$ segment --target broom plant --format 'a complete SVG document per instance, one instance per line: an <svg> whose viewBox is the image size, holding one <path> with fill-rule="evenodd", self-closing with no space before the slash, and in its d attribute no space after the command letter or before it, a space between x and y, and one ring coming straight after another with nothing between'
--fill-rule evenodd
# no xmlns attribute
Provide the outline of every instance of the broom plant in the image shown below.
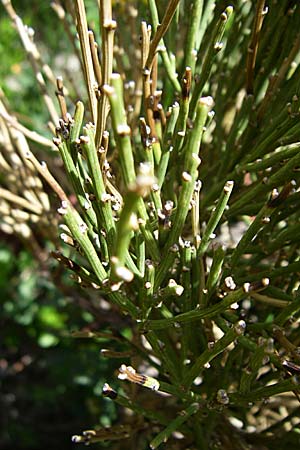
<svg viewBox="0 0 300 450"><path fill-rule="evenodd" d="M93 30L87 20L88 1L52 1L52 6L78 60L78 71L71 79L67 69L56 77L38 49L31 29L25 26L9 0L1 0L19 34L37 80L37 89L47 108L53 140L25 127L17 118L2 92L0 105L1 145L1 230L20 234L17 224L22 222L22 238L32 245L35 232L41 242L51 241L56 250L51 255L68 268L86 296L89 291L106 300L113 314L125 317L130 329L130 336L109 327L105 330L111 344L100 356L120 359L120 368L103 387L103 396L119 405L120 420L109 428L96 428L73 436L73 442L88 443L114 440L113 448L242 449L286 448L287 442L295 449L299 440L299 313L300 307L299 284L299 176L300 152L299 101L300 23L298 2L268 0L224 2L175 0L142 2L98 0L99 17ZM98 339L103 331L77 330L73 337ZM58 243L58 225L64 231Z"/></svg>

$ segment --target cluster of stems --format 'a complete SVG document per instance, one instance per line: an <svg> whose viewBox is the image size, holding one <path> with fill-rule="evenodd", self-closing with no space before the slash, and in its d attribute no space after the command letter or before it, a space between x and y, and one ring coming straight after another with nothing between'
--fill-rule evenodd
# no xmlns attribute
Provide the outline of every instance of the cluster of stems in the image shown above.
<svg viewBox="0 0 300 450"><path fill-rule="evenodd" d="M113 330L106 330L105 337L111 336L110 347L101 356L121 359L119 382L112 380L119 389L104 385L103 395L123 408L133 410L125 425L87 431L72 440L87 443L121 439L123 447L137 438L141 449L148 443L153 450L169 439L178 448L203 448L205 442L217 442L224 448L241 448L261 437L263 443L282 437L294 412L299 389L295 372L299 371L299 274L300 198L298 190L300 155L299 98L300 45L299 6L286 0L279 2L235 2L221 10L221 2L168 0L162 9L159 1L116 3L114 11L110 0L99 0L99 30L90 30L83 0L62 3L57 0L52 3L79 60L78 91L85 89L77 101L73 82L66 73L56 78L40 54L32 36L8 0L2 0L3 5L16 26L38 82L39 90L49 114L49 127L54 136L53 141L24 127L0 98L1 168L0 208L6 212L1 219L1 230L18 234L15 224L20 220L29 231L26 237L30 243L35 223L46 232L43 237L54 243L59 252L54 254L59 262L71 270L84 295L91 291L108 301L112 312L129 318L131 338L119 335L117 352ZM77 331L75 337L101 339L102 332ZM43 146L48 164L41 162L33 149ZM51 203L42 188L47 184L57 196ZM267 409L263 401L275 395L278 402ZM59 244L56 237L57 221L63 230ZM278 413L281 404L287 412L287 419ZM264 427L258 422L261 416L267 416ZM58 153L63 165L63 172L56 161Z"/></svg>

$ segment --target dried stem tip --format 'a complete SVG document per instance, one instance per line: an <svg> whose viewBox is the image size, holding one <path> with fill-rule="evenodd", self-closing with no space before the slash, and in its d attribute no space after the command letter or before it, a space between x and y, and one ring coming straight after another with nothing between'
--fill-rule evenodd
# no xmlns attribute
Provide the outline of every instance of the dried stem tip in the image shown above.
<svg viewBox="0 0 300 450"><path fill-rule="evenodd" d="M184 76L182 82L182 94L183 98L188 98L190 94L191 87L192 81L192 70L190 67L186 67Z"/></svg>
<svg viewBox="0 0 300 450"><path fill-rule="evenodd" d="M232 190L234 185L234 181L227 181L224 187L224 192L226 193L230 193Z"/></svg>
<svg viewBox="0 0 300 450"><path fill-rule="evenodd" d="M200 104L205 106L210 109L211 108L214 106L214 101L212 97L210 96L206 96L208 97L203 97L199 99L199 102Z"/></svg>
<svg viewBox="0 0 300 450"><path fill-rule="evenodd" d="M148 388L156 391L158 390L160 386L159 382L155 379L151 377L137 373L135 369L133 367L122 364L120 368L119 369L119 373L118 378L122 380L128 380L132 382Z"/></svg>

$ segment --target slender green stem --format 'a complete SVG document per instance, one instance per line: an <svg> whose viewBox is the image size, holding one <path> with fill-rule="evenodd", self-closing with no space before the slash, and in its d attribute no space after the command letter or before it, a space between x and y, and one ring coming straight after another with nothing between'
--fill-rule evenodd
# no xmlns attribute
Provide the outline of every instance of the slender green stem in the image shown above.
<svg viewBox="0 0 300 450"><path fill-rule="evenodd" d="M187 121L188 117L189 110L189 106L192 72L190 67L186 66L185 73L183 80L182 87L182 93L180 105L179 114L176 125L175 132L174 148L172 152L172 161L174 162L175 158L177 158L182 148L186 134Z"/></svg>
<svg viewBox="0 0 300 450"><path fill-rule="evenodd" d="M232 304L241 301L246 295L244 290L242 288L230 293L221 301L215 305L203 309L195 308L195 309L185 313L179 314L178 315L168 319L148 320L144 325L146 329L157 330L177 324L193 322L193 321L205 318L211 318L221 313L227 309Z"/></svg>
<svg viewBox="0 0 300 450"><path fill-rule="evenodd" d="M168 421L166 417L162 414L157 411L150 410L149 408L144 408L137 403L136 401L134 402L130 399L118 393L114 401L121 406L135 412L136 413L141 416L162 424L167 426L168 422Z"/></svg>
<svg viewBox="0 0 300 450"><path fill-rule="evenodd" d="M257 171L265 170L270 167L272 167L279 163L280 163L298 154L300 146L298 142L289 146L287 146L277 149L276 153L273 152L264 156L262 160L258 160L241 166L239 171L259 172Z"/></svg>
<svg viewBox="0 0 300 450"><path fill-rule="evenodd" d="M157 356L161 361L164 368L170 375L171 380L173 385L174 383L177 388L179 386L180 376L180 372L177 359L174 355L173 351L170 351L170 346L165 344L168 342L165 339L164 345L161 345L158 336L153 330L147 332L147 339L154 351Z"/></svg>
<svg viewBox="0 0 300 450"><path fill-rule="evenodd" d="M196 40L197 34L201 20L201 18L203 7L203 0L193 0L189 6L190 10L190 14L191 20L189 24L186 39L185 49L184 53L185 57L184 62L184 67L190 67L192 72L194 72L196 61L196 56L197 52L196 47Z"/></svg>
<svg viewBox="0 0 300 450"><path fill-rule="evenodd" d="M105 86L105 91L109 98L111 107L112 121L115 137L118 145L119 155L123 178L126 186L127 187L135 182L136 177L135 172L134 161L130 137L131 132L130 128L127 124L124 106L122 82L119 74L113 74L111 78L112 86L114 87ZM138 212L145 225L140 224L140 228L145 238L146 245L152 258L156 261L159 260L159 253L156 241L149 227L149 218L144 203L141 198L138 205Z"/></svg>
<svg viewBox="0 0 300 450"><path fill-rule="evenodd" d="M190 110L190 117L193 117L195 112L197 103L203 91L203 89L209 77L214 59L217 53L221 50L222 46L222 42L221 42L226 26L231 15L233 11L232 6L228 6L225 10L221 15L218 23L215 30L212 38L211 43L205 57L202 65L200 77L196 85L195 85L191 101Z"/></svg>
<svg viewBox="0 0 300 450"><path fill-rule="evenodd" d="M230 264L231 268L232 268L239 263L242 256L246 251L247 247L250 243L254 236L265 226L270 222L265 219L270 217L274 211L274 208L271 208L267 205L265 205L258 214L245 233L234 250L231 257Z"/></svg>
<svg viewBox="0 0 300 450"><path fill-rule="evenodd" d="M264 346L259 346L256 351L252 355L249 363L247 368L243 371L240 382L240 393L245 394L250 393L252 385L255 380L257 376L258 371L263 364L263 359L266 353Z"/></svg>
<svg viewBox="0 0 300 450"><path fill-rule="evenodd" d="M179 237L181 233L189 210L189 206L193 193L198 174L198 167L200 163L200 160L198 156L203 132L203 128L206 121L208 112L212 104L212 99L210 97L199 100L196 117L194 127L191 131L188 137L187 142L182 152L184 161L183 170L181 177L181 184L182 184L175 216L168 238L163 251L164 258L157 271L156 286L159 286L165 277L175 257L175 253L170 253L170 248L177 244Z"/></svg>
<svg viewBox="0 0 300 450"><path fill-rule="evenodd" d="M294 391L299 389L299 385L298 381L295 376L290 378L279 382L269 386L266 386L253 390L246 394L235 393L229 394L230 404L239 404L244 403L249 404L249 402L253 402L265 399L275 395L281 394L282 393Z"/></svg>
<svg viewBox="0 0 300 450"><path fill-rule="evenodd" d="M284 324L288 321L290 317L295 316L300 310L300 298L297 298L283 309L275 318L274 321L278 326L284 326Z"/></svg>
<svg viewBox="0 0 300 450"><path fill-rule="evenodd" d="M243 196L233 203L228 212L228 216L235 215L239 213L244 204L248 204L255 199L260 198L268 192L270 192L273 188L277 188L282 185L287 183L295 177L293 172L294 168L298 166L300 162L300 151L295 156L290 159L284 166L280 168L274 173L269 176L266 183L261 181L251 189L244 193Z"/></svg>
<svg viewBox="0 0 300 450"><path fill-rule="evenodd" d="M112 260L113 276L116 276L120 278L125 277L124 279L131 282L132 276L124 266L128 252L133 230L138 226L136 218L133 214L137 209L141 198L148 193L153 183L153 178L150 174L150 168L144 165L144 173L141 169L134 184L130 185L130 189L124 199L124 203L120 217L117 226L117 231L115 240Z"/></svg>
<svg viewBox="0 0 300 450"><path fill-rule="evenodd" d="M95 192L97 204L101 218L101 224L104 228L106 232L109 246L111 248L115 234L115 224L112 212L110 196L106 191L105 185L100 165L97 151L95 145L95 129L91 124L87 124L84 129L85 135L81 137L81 144L86 155L90 174L93 184L93 188Z"/></svg>
<svg viewBox="0 0 300 450"><path fill-rule="evenodd" d="M76 210L69 204L62 204L62 212L64 219L72 234L82 249L101 284L102 284L105 279L107 279L107 274L97 254L93 245L88 237L86 224L82 220Z"/></svg>
<svg viewBox="0 0 300 450"><path fill-rule="evenodd" d="M130 138L131 130L127 123L125 109L124 110L123 87L121 78L119 74L112 74L111 80L112 86L105 85L103 89L108 96L110 102L112 122L115 136L114 136L118 146L119 156L122 172L124 182L127 188L132 183L134 183L136 176L134 165L134 161L131 142Z"/></svg>
<svg viewBox="0 0 300 450"><path fill-rule="evenodd" d="M74 144L77 139L79 138L83 121L84 115L84 104L80 101L79 100L76 104L74 116L73 120L70 127L70 138L71 144Z"/></svg>
<svg viewBox="0 0 300 450"><path fill-rule="evenodd" d="M263 303L267 305L271 305L275 307L282 308L286 308L289 304L289 302L285 300L280 299L257 293L252 293L250 294L253 299L259 302Z"/></svg>
<svg viewBox="0 0 300 450"><path fill-rule="evenodd" d="M171 152L175 148L171 145L172 143L172 139L179 112L179 105L176 101L172 106L170 110L170 116L168 120L165 132L164 132L162 149L162 153L157 171L158 184L161 188L164 183L168 166Z"/></svg>
<svg viewBox="0 0 300 450"><path fill-rule="evenodd" d="M210 297L215 290L220 279L223 264L225 256L225 251L223 247L219 245L215 250L214 253L213 258L212 265L210 269L206 284L206 288L208 292L208 297Z"/></svg>
<svg viewBox="0 0 300 450"><path fill-rule="evenodd" d="M151 441L150 446L151 449L155 449L159 447L159 445L166 442L173 432L181 428L180 427L180 426L199 410L199 403L195 403L189 406L188 406L186 410L181 411L180 415L174 420L161 432Z"/></svg>
<svg viewBox="0 0 300 450"><path fill-rule="evenodd" d="M184 385L188 388L192 384L194 379L201 374L201 372L204 368L205 364L209 363L214 358L225 350L227 346L237 339L241 335L245 332L246 324L244 321L240 321L229 330L222 338L215 342L200 355L195 362L194 365L188 369L183 381Z"/></svg>
<svg viewBox="0 0 300 450"><path fill-rule="evenodd" d="M83 187L82 182L73 160L71 153L70 146L68 146L66 141L58 141L58 148L64 164L67 175L73 187L76 196L86 219L91 226L95 229L97 224L97 218L95 213Z"/></svg>
<svg viewBox="0 0 300 450"><path fill-rule="evenodd" d="M210 218L203 234L197 254L200 256L204 254L208 246L214 232L227 206L231 193L233 189L234 183L233 181L227 181L224 187L218 202L215 208L211 214Z"/></svg>

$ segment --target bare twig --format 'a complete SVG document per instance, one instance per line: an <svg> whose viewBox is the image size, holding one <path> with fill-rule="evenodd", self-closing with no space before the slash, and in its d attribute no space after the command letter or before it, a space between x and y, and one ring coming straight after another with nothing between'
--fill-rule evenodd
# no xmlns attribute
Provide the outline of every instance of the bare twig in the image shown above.
<svg viewBox="0 0 300 450"><path fill-rule="evenodd" d="M93 122L96 123L97 117L97 105L95 92L96 84L94 72L91 52L89 42L88 26L86 16L84 4L83 0L77 0L74 2L75 6L77 25L77 29L79 37L83 62L84 72L85 79L88 93L89 101Z"/></svg>
<svg viewBox="0 0 300 450"><path fill-rule="evenodd" d="M27 54L35 74L37 82L43 97L45 103L50 115L51 119L56 126L58 123L59 117L51 97L49 94L44 78L40 69L39 68L40 59L40 55L33 41L33 36L32 29L30 29L24 25L22 20L17 14L12 5L10 0L4 0L3 3L10 18L14 22L22 42L24 48ZM46 71L49 77L52 72L49 67ZM55 84L55 77L51 74L51 81Z"/></svg>
<svg viewBox="0 0 300 450"><path fill-rule="evenodd" d="M172 19L174 15L180 0L169 0L164 16L160 25L158 25L157 29L153 38L150 45L149 52L145 65L145 69L151 69L156 51L160 41L165 34L169 27Z"/></svg>
<svg viewBox="0 0 300 450"><path fill-rule="evenodd" d="M66 120L67 112L67 108L65 99L64 90L63 80L62 77L58 77L57 80L57 88L56 95L58 99L59 104L62 117L65 122Z"/></svg>
<svg viewBox="0 0 300 450"><path fill-rule="evenodd" d="M117 24L112 18L112 9L111 0L100 0L100 19L102 42L102 85L109 85L112 72L113 54L114 32ZM101 145L102 137L105 129L107 117L109 109L109 102L107 96L102 92L98 99L98 116L95 140L97 150ZM102 152L101 159L101 165L103 164L106 154Z"/></svg>
<svg viewBox="0 0 300 450"><path fill-rule="evenodd" d="M100 87L102 83L102 79L101 68L98 56L98 46L95 40L94 34L90 29L89 34L89 40L91 52L93 63L94 71L96 79L97 82Z"/></svg>
<svg viewBox="0 0 300 450"><path fill-rule="evenodd" d="M253 94L253 88L254 72L255 66L258 47L260 33L262 26L265 14L265 0L260 0L257 2L256 11L252 32L250 44L248 48L247 60L246 64L247 68L246 73L247 78L246 83L246 88L248 95Z"/></svg>
<svg viewBox="0 0 300 450"><path fill-rule="evenodd" d="M19 123L16 118L12 117L8 113L1 110L0 113L1 116L10 126L19 131L25 136L31 140L46 147L51 147L49 148L55 149L55 147L52 141L51 140L46 138L35 131L32 131L27 128Z"/></svg>

